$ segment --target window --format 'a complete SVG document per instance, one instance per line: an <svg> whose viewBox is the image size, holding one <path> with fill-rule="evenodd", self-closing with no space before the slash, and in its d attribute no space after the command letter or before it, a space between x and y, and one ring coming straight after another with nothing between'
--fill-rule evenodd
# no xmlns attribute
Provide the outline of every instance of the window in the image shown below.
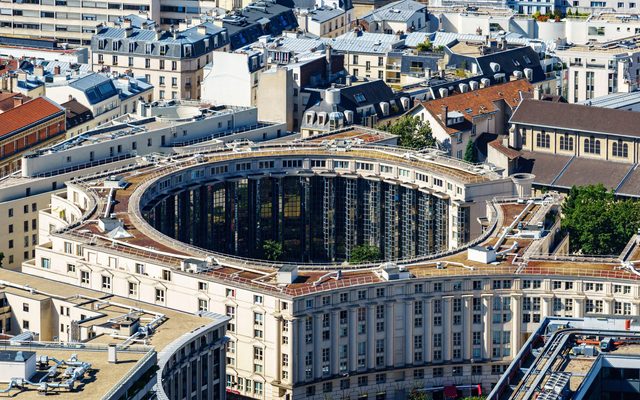
<svg viewBox="0 0 640 400"><path fill-rule="evenodd" d="M101 283L102 290L103 289L110 290L111 288L111 277L109 276L102 276Z"/></svg>
<svg viewBox="0 0 640 400"><path fill-rule="evenodd" d="M89 272L87 271L81 271L81 284L89 284Z"/></svg>
<svg viewBox="0 0 640 400"><path fill-rule="evenodd" d="M560 150L569 151L573 151L574 149L574 141L573 137L570 137L566 135L562 135L560 138Z"/></svg>
<svg viewBox="0 0 640 400"><path fill-rule="evenodd" d="M538 132L536 135L536 146L539 148L550 148L550 135L543 131L542 132Z"/></svg>
<svg viewBox="0 0 640 400"><path fill-rule="evenodd" d="M261 313L254 312L254 325L261 326L263 325L264 319L264 315Z"/></svg>
<svg viewBox="0 0 640 400"><path fill-rule="evenodd" d="M50 263L50 259L48 258L42 258L41 261L41 267L44 269L50 269L51 267Z"/></svg>
<svg viewBox="0 0 640 400"><path fill-rule="evenodd" d="M76 270L76 266L73 264L68 263L67 266L67 272L69 272L74 273Z"/></svg>
<svg viewBox="0 0 640 400"><path fill-rule="evenodd" d="M155 288L155 301L158 302L164 303L165 299L165 293L164 289Z"/></svg>
<svg viewBox="0 0 640 400"><path fill-rule="evenodd" d="M615 157L627 158L628 156L628 143L623 143L620 139L618 142L614 142L612 146L612 155Z"/></svg>
<svg viewBox="0 0 640 400"><path fill-rule="evenodd" d="M162 272L162 279L166 281L171 281L171 271L166 269L163 269Z"/></svg>
<svg viewBox="0 0 640 400"><path fill-rule="evenodd" d="M254 304L263 304L263 296L259 295L255 295L253 296L254 302Z"/></svg>
<svg viewBox="0 0 640 400"><path fill-rule="evenodd" d="M138 287L137 283L133 282L128 282L128 290L129 296L137 296L138 291Z"/></svg>
<svg viewBox="0 0 640 400"><path fill-rule="evenodd" d="M590 138L586 138L584 142L584 152L586 153L599 155L601 150L601 146L600 141L591 136Z"/></svg>
<svg viewBox="0 0 640 400"><path fill-rule="evenodd" d="M23 303L23 311L25 312L29 312L29 304L27 303Z"/></svg>

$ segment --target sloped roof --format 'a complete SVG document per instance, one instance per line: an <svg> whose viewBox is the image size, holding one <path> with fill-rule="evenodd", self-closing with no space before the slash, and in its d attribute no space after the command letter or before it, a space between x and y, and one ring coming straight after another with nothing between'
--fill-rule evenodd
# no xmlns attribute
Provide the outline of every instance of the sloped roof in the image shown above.
<svg viewBox="0 0 640 400"><path fill-rule="evenodd" d="M83 92L86 96L90 104L96 104L118 95L118 92L112 80L104 75L93 73L79 78L69 83L70 86Z"/></svg>
<svg viewBox="0 0 640 400"><path fill-rule="evenodd" d="M20 106L12 109L0 114L0 138L10 135L36 123L42 122L61 113L64 113L64 109L57 104L45 97L39 97Z"/></svg>
<svg viewBox="0 0 640 400"><path fill-rule="evenodd" d="M496 105L493 103L503 99L513 110L521 101L521 92L529 92L533 90L532 86L527 80L521 79L501 84L492 86L430 101L422 102L423 107L436 119L449 134L453 134L462 130L460 126L457 125L446 127L441 118L442 110L443 106L447 106L449 113L456 111L462 114L465 120L465 129L469 129L472 123L472 119L476 116L496 111Z"/></svg>
<svg viewBox="0 0 640 400"><path fill-rule="evenodd" d="M631 111L588 106L584 105L532 100L524 100L515 111L510 119L511 123L523 124L560 129L564 129L589 133L595 133L634 137L640 137L640 113Z"/></svg>

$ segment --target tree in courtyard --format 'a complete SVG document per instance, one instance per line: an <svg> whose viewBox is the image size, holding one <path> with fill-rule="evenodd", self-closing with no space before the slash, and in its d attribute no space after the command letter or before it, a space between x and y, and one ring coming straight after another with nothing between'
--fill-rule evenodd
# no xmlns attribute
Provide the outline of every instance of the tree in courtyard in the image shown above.
<svg viewBox="0 0 640 400"><path fill-rule="evenodd" d="M381 253L378 247L366 244L362 244L354 247L351 251L349 262L353 264L358 264L376 261L381 259Z"/></svg>
<svg viewBox="0 0 640 400"><path fill-rule="evenodd" d="M562 206L562 229L569 235L571 252L592 255L610 255L619 254L632 236L640 226L640 202L629 199L624 200L616 199L614 193L607 191L602 184L577 187L575 185L570 191Z"/></svg>
<svg viewBox="0 0 640 400"><path fill-rule="evenodd" d="M399 136L399 145L405 147L416 149L421 149L425 147L434 146L436 142L432 135L432 131L429 124L420 120L417 116L406 115L399 118L394 123L379 126L378 128Z"/></svg>
<svg viewBox="0 0 640 400"><path fill-rule="evenodd" d="M283 251L283 246L280 242L272 240L265 240L262 246L263 254L265 259L273 261L278 261L282 257Z"/></svg>
<svg viewBox="0 0 640 400"><path fill-rule="evenodd" d="M466 161L470 163L478 163L475 145L473 140L471 138L467 143L464 155L464 161Z"/></svg>

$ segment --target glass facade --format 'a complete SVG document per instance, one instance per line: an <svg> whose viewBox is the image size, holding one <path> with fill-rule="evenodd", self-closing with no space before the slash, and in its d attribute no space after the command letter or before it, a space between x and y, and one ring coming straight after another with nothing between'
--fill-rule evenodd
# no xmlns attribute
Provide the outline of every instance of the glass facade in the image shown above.
<svg viewBox="0 0 640 400"><path fill-rule="evenodd" d="M349 259L353 248L363 244L379 247L384 260L421 256L448 249L449 201L413 187L392 182L353 177L313 176L254 177L240 178L188 188L160 199L145 211L145 217L156 229L183 242L215 251L250 258L264 258L263 245L267 240L282 243L282 261L303 262L340 262ZM461 226L466 219L464 213L456 216Z"/></svg>

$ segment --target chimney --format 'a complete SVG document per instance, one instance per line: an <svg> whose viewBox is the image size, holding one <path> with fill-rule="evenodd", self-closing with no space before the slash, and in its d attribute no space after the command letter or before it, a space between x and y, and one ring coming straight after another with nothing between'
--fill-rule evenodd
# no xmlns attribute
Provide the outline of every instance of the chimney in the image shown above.
<svg viewBox="0 0 640 400"><path fill-rule="evenodd" d="M13 106L14 108L19 106L23 104L24 102L24 96L17 96L13 97Z"/></svg>
<svg viewBox="0 0 640 400"><path fill-rule="evenodd" d="M207 33L207 31L206 26L202 25L199 25L197 28L197 33L201 35L206 35Z"/></svg>
<svg viewBox="0 0 640 400"><path fill-rule="evenodd" d="M442 108L442 120L446 128L448 125L448 107L447 105L443 105Z"/></svg>
<svg viewBox="0 0 640 400"><path fill-rule="evenodd" d="M72 101L74 98L72 95L68 95L68 101Z"/></svg>
<svg viewBox="0 0 640 400"><path fill-rule="evenodd" d="M61 71L61 67L58 65L57 64L54 68L54 75L60 75Z"/></svg>
<svg viewBox="0 0 640 400"><path fill-rule="evenodd" d="M39 65L34 68L34 74L39 77L43 77L44 75L44 67L41 65Z"/></svg>
<svg viewBox="0 0 640 400"><path fill-rule="evenodd" d="M534 91L533 96L534 100L541 100L542 96L541 90L540 86L536 86L534 89Z"/></svg>

